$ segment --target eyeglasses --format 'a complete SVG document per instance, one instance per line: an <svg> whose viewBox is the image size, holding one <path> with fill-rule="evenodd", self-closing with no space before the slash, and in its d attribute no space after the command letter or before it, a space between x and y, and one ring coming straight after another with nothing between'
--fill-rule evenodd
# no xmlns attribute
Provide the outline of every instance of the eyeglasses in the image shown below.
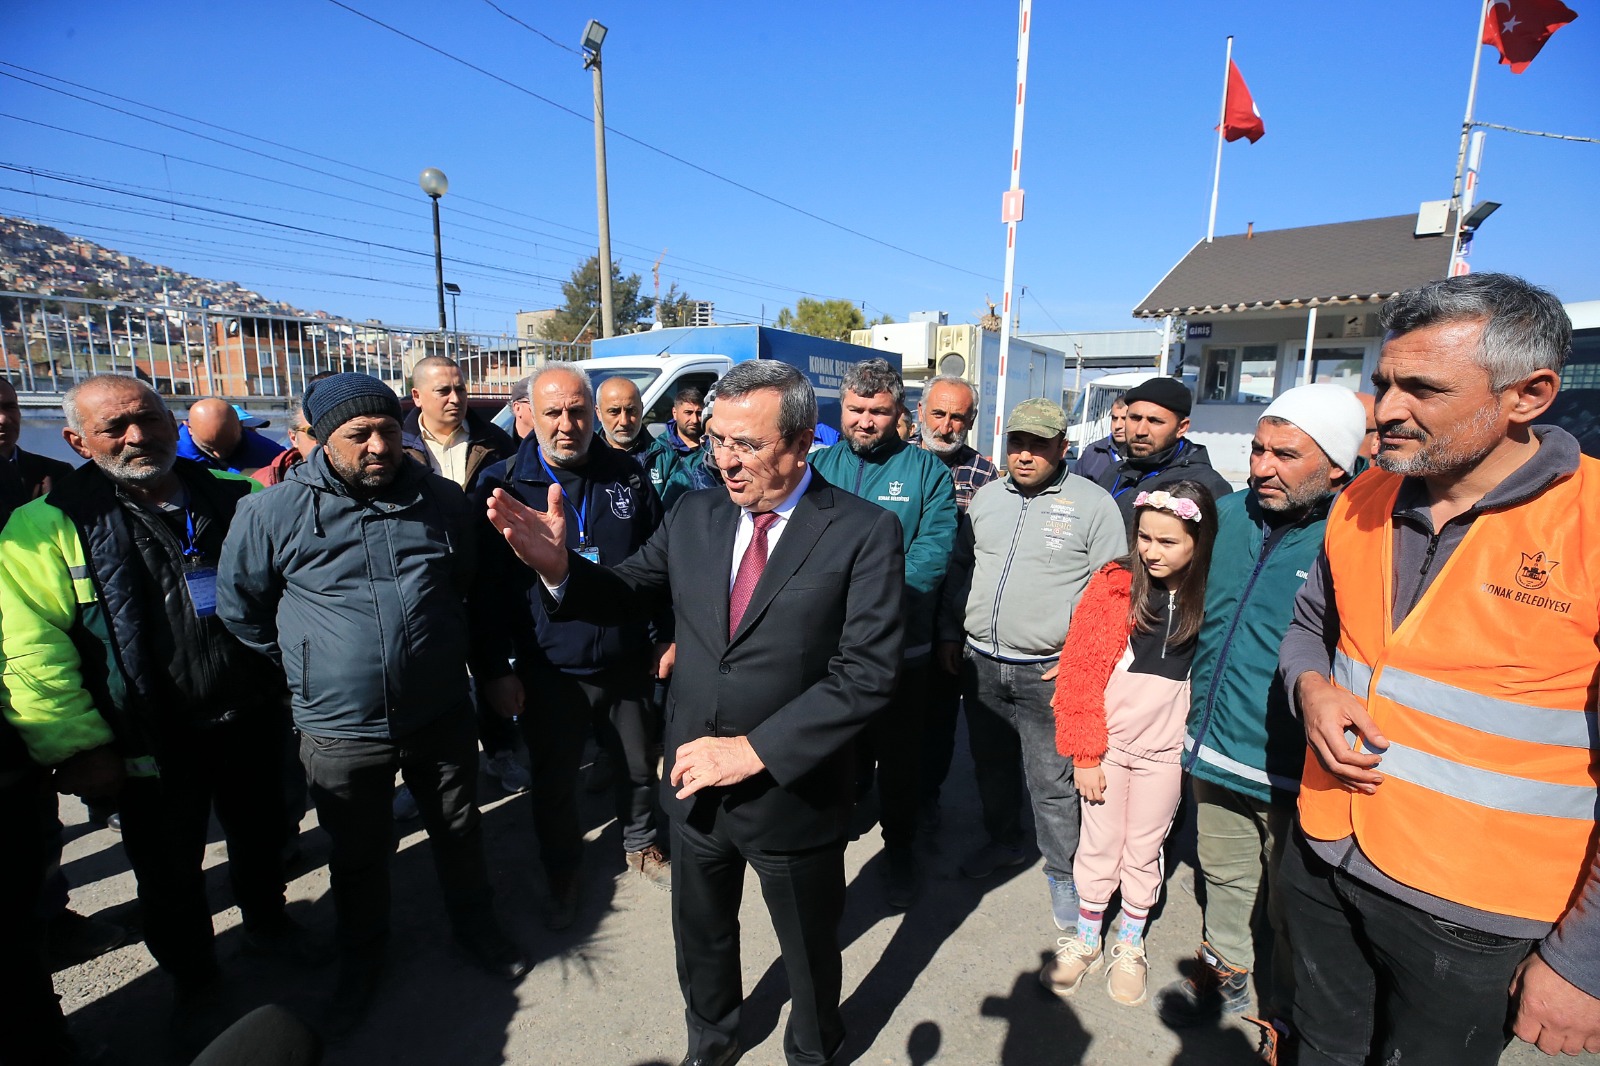
<svg viewBox="0 0 1600 1066"><path fill-rule="evenodd" d="M707 432L706 437L713 454L719 451L730 451L739 461L749 460L769 447L771 442L758 442L735 438L725 438L717 434Z"/></svg>

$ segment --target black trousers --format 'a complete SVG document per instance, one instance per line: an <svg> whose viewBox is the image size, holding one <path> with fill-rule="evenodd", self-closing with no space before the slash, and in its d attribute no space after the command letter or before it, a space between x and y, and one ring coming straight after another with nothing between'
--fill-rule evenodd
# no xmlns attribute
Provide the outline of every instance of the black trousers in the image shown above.
<svg viewBox="0 0 1600 1066"><path fill-rule="evenodd" d="M1494 1066L1510 1039L1508 987L1516 967L1532 950L1532 941L1477 931L1446 922L1359 882L1315 856L1297 825L1285 853L1279 877L1286 923L1292 928L1295 978L1294 1022L1301 1038L1299 1066L1364 1066L1367 1062L1402 1063L1406 1066Z"/></svg>
<svg viewBox="0 0 1600 1066"><path fill-rule="evenodd" d="M398 768L417 805L429 841L452 926L458 936L476 936L495 928L479 813L476 803L477 744L472 710L465 704L412 733L393 739L341 739L302 734L301 753L320 823L332 839L330 870L340 946L346 953L380 954L389 931L390 865L395 846L392 804L394 774Z"/></svg>
<svg viewBox="0 0 1600 1066"><path fill-rule="evenodd" d="M609 748L616 768L614 786L616 809L626 852L638 851L659 841L655 804L657 785L655 754L662 727L650 704L650 681L642 665L634 668L605 670L591 675L573 675L551 670L528 671L521 674L526 694L525 711L519 718L530 760L533 822L546 875L562 879L577 869L581 860L582 833L577 802L578 777L585 742L593 726L596 737Z"/></svg>
<svg viewBox="0 0 1600 1066"><path fill-rule="evenodd" d="M953 761L958 723L962 701L962 682L959 676L946 673L934 661L926 670L925 720L922 729L922 747L923 757L920 785L923 806L936 806Z"/></svg>
<svg viewBox="0 0 1600 1066"><path fill-rule="evenodd" d="M174 730L164 746L158 777L128 777L118 797L123 845L136 878L146 945L158 963L180 983L196 985L210 980L216 971L212 919L202 868L209 819L214 807L228 844L227 878L247 926L270 926L283 918L285 880L282 854L287 832L281 803L287 715L272 707L208 729Z"/></svg>
<svg viewBox="0 0 1600 1066"><path fill-rule="evenodd" d="M883 711L872 719L857 741L858 757L869 765L876 762L879 799L879 819L885 848L908 849L914 844L917 816L923 796L924 757L923 736L928 724L926 720L931 661L927 656L903 663L895 694Z"/></svg>
<svg viewBox="0 0 1600 1066"><path fill-rule="evenodd" d="M711 1057L736 1039L742 1001L739 919L746 865L756 871L779 944L791 991L791 1012L783 1040L789 1066L828 1066L845 1038L839 1007L843 969L838 934L845 896L842 842L800 852L770 852L741 846L728 836L719 813L705 832L673 819L672 909L678 972L686 1007L689 1054Z"/></svg>
<svg viewBox="0 0 1600 1066"><path fill-rule="evenodd" d="M44 771L26 768L0 775L0 1066L53 1066L70 1061L71 1047L45 955L44 930L39 910L47 869L59 853L59 824L56 818L57 798Z"/></svg>

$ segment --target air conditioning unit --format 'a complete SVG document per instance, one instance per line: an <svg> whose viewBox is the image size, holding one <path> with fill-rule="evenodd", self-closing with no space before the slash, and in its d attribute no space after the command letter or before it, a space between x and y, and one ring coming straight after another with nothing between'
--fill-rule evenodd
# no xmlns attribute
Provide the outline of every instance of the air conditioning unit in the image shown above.
<svg viewBox="0 0 1600 1066"><path fill-rule="evenodd" d="M938 326L934 348L933 371L938 375L957 376L969 381L976 381L979 351L979 327L970 325Z"/></svg>
<svg viewBox="0 0 1600 1066"><path fill-rule="evenodd" d="M925 374L930 366L936 326L930 322L911 322L878 325L871 327L872 342L870 346L876 349L900 354L902 376L914 376Z"/></svg>
<svg viewBox="0 0 1600 1066"><path fill-rule="evenodd" d="M865 347L872 347L872 333L871 329L865 328L851 330L849 334L849 343Z"/></svg>

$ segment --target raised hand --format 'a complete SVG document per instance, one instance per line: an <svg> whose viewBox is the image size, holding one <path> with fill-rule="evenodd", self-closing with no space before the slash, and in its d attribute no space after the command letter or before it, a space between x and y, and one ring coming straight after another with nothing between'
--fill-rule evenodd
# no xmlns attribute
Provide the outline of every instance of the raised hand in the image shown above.
<svg viewBox="0 0 1600 1066"><path fill-rule="evenodd" d="M568 571L568 560L566 543L566 523L561 486L553 483L549 489L547 511L542 513L522 503L501 489L495 489L487 504L488 519L502 534L519 559L538 573L547 584L555 586L565 581Z"/></svg>

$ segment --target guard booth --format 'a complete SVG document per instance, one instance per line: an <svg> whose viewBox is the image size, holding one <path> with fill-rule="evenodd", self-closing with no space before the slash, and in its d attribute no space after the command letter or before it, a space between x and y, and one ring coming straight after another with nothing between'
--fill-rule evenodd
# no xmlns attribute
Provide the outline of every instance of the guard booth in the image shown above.
<svg viewBox="0 0 1600 1066"><path fill-rule="evenodd" d="M1331 383L1365 392L1383 340L1377 317L1382 304L1400 292L1443 277L1451 251L1448 237L1416 234L1416 215L1401 216L1223 236L1197 243L1132 311L1135 318L1157 321L1173 315L1179 322L1177 366L1171 368L1196 390L1190 437L1207 446L1217 471L1238 485L1247 479L1250 440L1263 407L1284 390L1309 382Z"/></svg>

